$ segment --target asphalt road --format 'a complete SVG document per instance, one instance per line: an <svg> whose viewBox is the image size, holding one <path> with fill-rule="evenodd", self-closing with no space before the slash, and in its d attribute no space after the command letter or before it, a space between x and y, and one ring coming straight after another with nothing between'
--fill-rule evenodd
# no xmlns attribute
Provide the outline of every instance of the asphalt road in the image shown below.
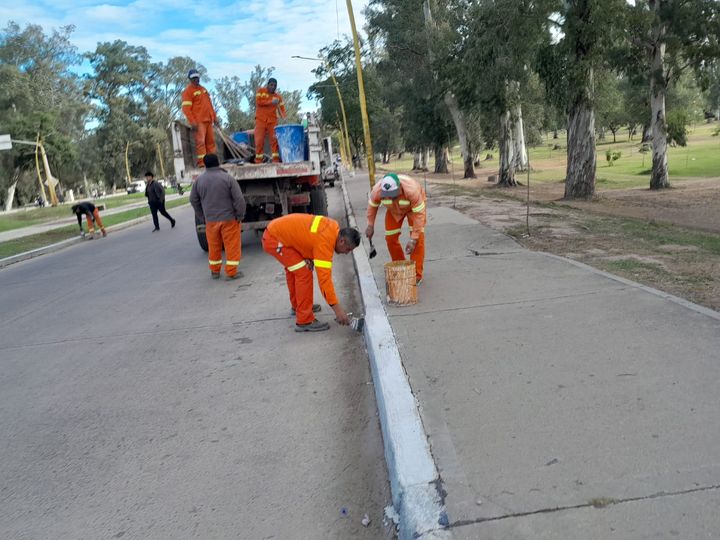
<svg viewBox="0 0 720 540"><path fill-rule="evenodd" d="M1 538L145 538L383 538L390 534L382 525L382 509L391 502L371 377L361 336L334 323L330 331L317 334L295 334L280 264L263 253L254 232L243 234L242 279L234 282L211 281L204 254L196 243L190 208L170 211L179 221L175 230L161 217L161 231L152 235L150 222L0 270L0 531ZM360 304L350 256L335 256L334 275L341 302L354 312ZM338 188L330 190L331 214L342 215ZM325 304L319 318L332 321L331 310ZM360 524L365 512L373 520L367 529Z"/></svg>

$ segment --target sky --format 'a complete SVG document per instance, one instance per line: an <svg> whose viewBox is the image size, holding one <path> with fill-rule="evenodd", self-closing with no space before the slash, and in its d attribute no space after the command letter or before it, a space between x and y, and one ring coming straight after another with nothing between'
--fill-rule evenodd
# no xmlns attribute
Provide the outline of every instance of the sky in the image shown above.
<svg viewBox="0 0 720 540"><path fill-rule="evenodd" d="M175 0L96 1L92 0L7 0L0 8L0 24L4 28L9 21L15 21L23 27L29 23L42 25L46 34L64 25L75 25L71 39L81 52L94 50L98 42L123 40L133 45L146 47L154 62L165 61L172 56L189 56L205 66L211 79L235 75L246 81L253 67L258 64L264 67L274 66L279 90L301 90L304 94L315 78L311 71L316 65L311 61L292 59L293 55L317 57L319 49L351 33L345 0L275 0L253 1L206 0L201 2L182 2ZM369 0L353 0L357 28L361 33L365 20L362 13ZM312 103L304 102L304 108L315 109Z"/></svg>

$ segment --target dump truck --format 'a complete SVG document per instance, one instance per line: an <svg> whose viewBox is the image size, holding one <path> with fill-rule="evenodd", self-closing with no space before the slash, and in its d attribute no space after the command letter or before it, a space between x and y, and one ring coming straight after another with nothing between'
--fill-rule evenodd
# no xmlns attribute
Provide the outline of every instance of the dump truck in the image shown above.
<svg viewBox="0 0 720 540"><path fill-rule="evenodd" d="M307 160L288 163L266 163L256 164L235 158L224 143L221 137L217 137L217 153L223 169L236 179L244 196L247 207L242 230L264 230L271 220L292 213L309 213L317 215L327 215L327 197L322 179L321 156L322 148L320 130L317 126L309 126L305 132L305 140L308 151ZM189 125L182 121L175 121L170 126L175 174L177 183L193 181L205 170L198 167L193 134ZM207 252L208 246L205 231L205 223L196 217L197 238L201 248Z"/></svg>

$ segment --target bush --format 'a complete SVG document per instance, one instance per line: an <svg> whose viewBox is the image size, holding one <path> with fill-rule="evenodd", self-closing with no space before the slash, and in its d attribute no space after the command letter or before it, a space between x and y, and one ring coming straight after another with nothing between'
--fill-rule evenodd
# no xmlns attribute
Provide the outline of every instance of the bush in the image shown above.
<svg viewBox="0 0 720 540"><path fill-rule="evenodd" d="M623 154L619 151L615 151L609 148L606 152L606 159L608 163L608 166L613 166L614 161L618 160L621 156Z"/></svg>

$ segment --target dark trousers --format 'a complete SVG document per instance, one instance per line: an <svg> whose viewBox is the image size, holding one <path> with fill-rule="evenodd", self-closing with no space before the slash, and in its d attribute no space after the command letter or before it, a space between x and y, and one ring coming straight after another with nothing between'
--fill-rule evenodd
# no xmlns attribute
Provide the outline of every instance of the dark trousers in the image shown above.
<svg viewBox="0 0 720 540"><path fill-rule="evenodd" d="M166 210L164 201L159 202L150 202L149 205L152 215L153 222L156 229L159 229L159 225L158 212L168 219L172 224L175 220L170 216Z"/></svg>

